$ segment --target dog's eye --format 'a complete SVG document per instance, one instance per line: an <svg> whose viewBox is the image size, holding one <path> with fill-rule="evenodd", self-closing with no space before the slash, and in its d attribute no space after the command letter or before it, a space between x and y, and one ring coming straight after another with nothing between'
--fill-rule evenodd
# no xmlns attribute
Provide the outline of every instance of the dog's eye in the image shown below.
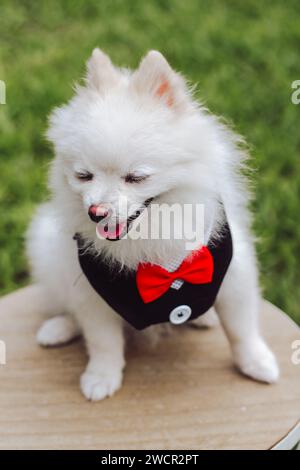
<svg viewBox="0 0 300 470"><path fill-rule="evenodd" d="M148 175L137 175L130 173L128 173L124 178L124 179L126 183L138 183L143 181L147 179L148 177Z"/></svg>
<svg viewBox="0 0 300 470"><path fill-rule="evenodd" d="M85 181L89 181L93 179L93 174L87 171L77 171L79 172L75 172L75 175L78 180Z"/></svg>

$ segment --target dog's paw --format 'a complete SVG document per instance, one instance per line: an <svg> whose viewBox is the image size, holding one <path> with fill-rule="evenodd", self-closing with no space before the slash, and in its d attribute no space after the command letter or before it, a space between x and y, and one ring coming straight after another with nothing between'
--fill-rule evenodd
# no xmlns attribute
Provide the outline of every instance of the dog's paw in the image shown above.
<svg viewBox="0 0 300 470"><path fill-rule="evenodd" d="M214 309L215 308L210 308L207 312L191 322L190 326L197 328L212 328L218 326L220 323L219 318Z"/></svg>
<svg viewBox="0 0 300 470"><path fill-rule="evenodd" d="M42 346L54 346L63 344L68 342L81 334L78 325L72 317L68 315L69 316L60 316L54 317L44 322L37 334L37 342Z"/></svg>
<svg viewBox="0 0 300 470"><path fill-rule="evenodd" d="M84 396L89 400L94 401L98 401L113 395L121 386L122 382L122 370L118 371L110 372L104 370L96 373L95 372L85 371L81 376L80 380L80 384L81 390Z"/></svg>
<svg viewBox="0 0 300 470"><path fill-rule="evenodd" d="M233 346L233 355L235 363L242 373L258 381L269 383L277 383L279 376L279 368L275 356L264 342L260 339L250 344L241 344Z"/></svg>

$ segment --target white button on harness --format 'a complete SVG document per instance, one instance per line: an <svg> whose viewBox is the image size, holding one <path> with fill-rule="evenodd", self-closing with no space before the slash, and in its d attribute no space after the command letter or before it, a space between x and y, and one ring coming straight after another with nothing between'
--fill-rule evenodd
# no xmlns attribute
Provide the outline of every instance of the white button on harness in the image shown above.
<svg viewBox="0 0 300 470"><path fill-rule="evenodd" d="M191 308L187 305L180 305L172 310L169 316L169 319L172 324L177 325L181 324L187 321L190 317L192 312Z"/></svg>

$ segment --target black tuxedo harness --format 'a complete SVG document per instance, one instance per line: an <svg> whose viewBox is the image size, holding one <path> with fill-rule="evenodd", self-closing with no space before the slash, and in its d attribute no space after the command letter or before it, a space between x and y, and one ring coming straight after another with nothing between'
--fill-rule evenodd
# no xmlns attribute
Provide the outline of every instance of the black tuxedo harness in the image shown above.
<svg viewBox="0 0 300 470"><path fill-rule="evenodd" d="M137 329L141 330L151 325L167 322L180 325L188 320L193 320L208 311L213 305L231 260L233 250L231 233L227 222L219 239L208 242L207 247L212 257L213 263L213 272L211 282L196 284L185 281L179 289L171 287L162 295L150 302L143 301L137 286L135 270L119 270L117 266L111 267L101 254L96 256L86 248L86 244L78 233L74 237L78 246L78 257L83 272L94 289L120 316Z"/></svg>

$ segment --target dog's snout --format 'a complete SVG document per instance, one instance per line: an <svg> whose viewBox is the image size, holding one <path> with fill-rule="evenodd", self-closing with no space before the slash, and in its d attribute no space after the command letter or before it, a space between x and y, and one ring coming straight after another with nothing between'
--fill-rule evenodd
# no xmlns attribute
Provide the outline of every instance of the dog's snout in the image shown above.
<svg viewBox="0 0 300 470"><path fill-rule="evenodd" d="M92 221L96 222L97 223L99 222L108 216L109 212L109 210L104 206L100 204L101 205L92 205L89 207L88 214Z"/></svg>

